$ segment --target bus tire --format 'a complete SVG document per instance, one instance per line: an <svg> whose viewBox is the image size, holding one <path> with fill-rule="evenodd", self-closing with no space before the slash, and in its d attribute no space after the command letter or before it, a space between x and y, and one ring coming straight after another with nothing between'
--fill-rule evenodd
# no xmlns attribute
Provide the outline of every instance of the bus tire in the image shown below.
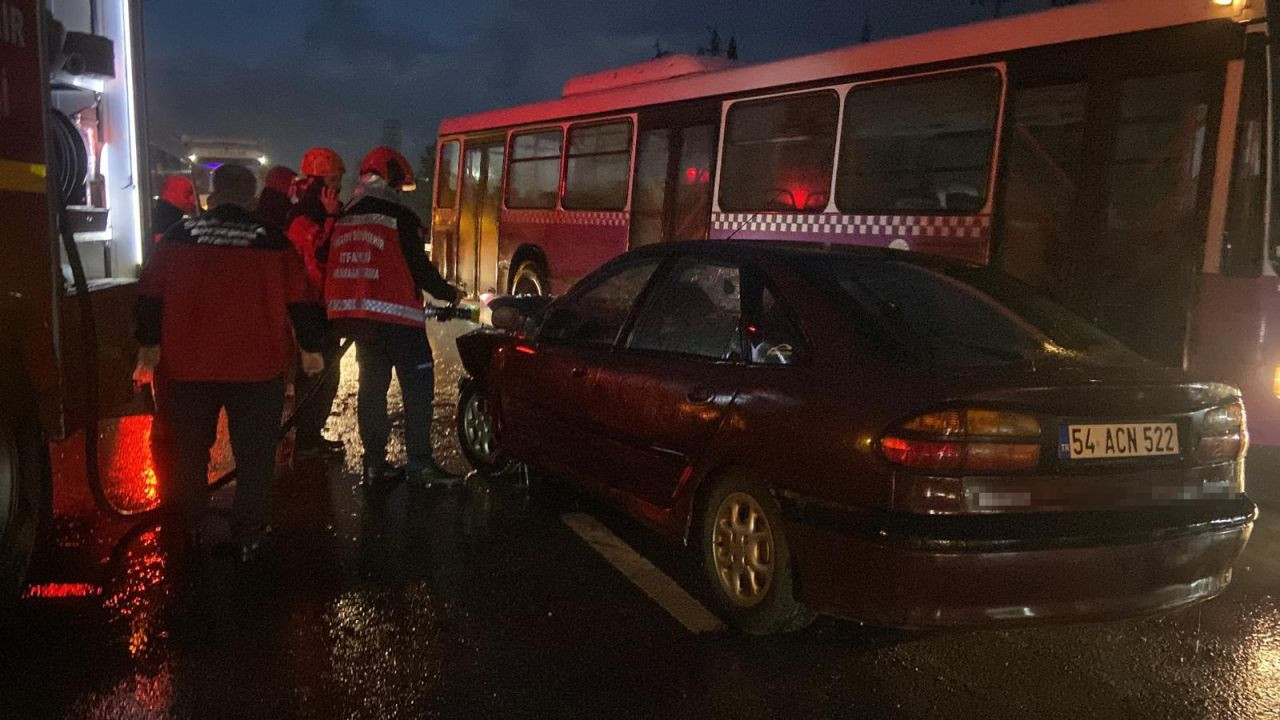
<svg viewBox="0 0 1280 720"><path fill-rule="evenodd" d="M549 294L549 287L546 268L537 260L531 259L522 262L517 266L511 277L510 294L518 296L525 295L543 296Z"/></svg>
<svg viewBox="0 0 1280 720"><path fill-rule="evenodd" d="M0 417L0 609L9 610L19 598L39 532L41 519L48 515L51 483L47 451L38 423L33 417L7 417Z"/></svg>

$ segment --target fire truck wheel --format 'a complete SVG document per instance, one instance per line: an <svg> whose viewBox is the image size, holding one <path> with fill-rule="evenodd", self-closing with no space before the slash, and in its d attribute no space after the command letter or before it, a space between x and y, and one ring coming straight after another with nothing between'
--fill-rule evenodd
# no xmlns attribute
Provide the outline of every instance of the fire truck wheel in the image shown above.
<svg viewBox="0 0 1280 720"><path fill-rule="evenodd" d="M0 417L0 609L11 606L19 597L29 561L36 542L40 519L47 513L50 487L47 453L37 422L32 418L19 420Z"/></svg>

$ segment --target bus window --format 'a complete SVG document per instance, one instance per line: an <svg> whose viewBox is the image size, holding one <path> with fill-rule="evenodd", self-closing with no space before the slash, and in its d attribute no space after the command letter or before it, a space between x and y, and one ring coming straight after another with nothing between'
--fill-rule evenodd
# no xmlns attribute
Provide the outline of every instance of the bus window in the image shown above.
<svg viewBox="0 0 1280 720"><path fill-rule="evenodd" d="M1024 88L1013 95L1012 106L1013 122L1004 142L1006 163L1001 211L1004 218L1004 238L998 249L997 260L1002 269L1059 297L1066 295L1069 283L1066 276L1073 264L1073 209L1076 203L1085 132L1084 116L1089 86L1083 83Z"/></svg>
<svg viewBox="0 0 1280 720"><path fill-rule="evenodd" d="M642 132L638 141L634 192L631 222L631 246L636 247L661 242L664 238L664 207L670 160L671 130L664 128Z"/></svg>
<svg viewBox="0 0 1280 720"><path fill-rule="evenodd" d="M714 162L716 128L711 125L699 125L683 128L681 132L681 142L675 198L673 240L699 240L708 238L711 209L711 168Z"/></svg>
<svg viewBox="0 0 1280 720"><path fill-rule="evenodd" d="M1266 199L1266 178L1267 62L1265 37L1254 33L1249 39L1243 82L1241 109L1236 132L1236 142L1228 208L1228 216L1221 256L1221 273L1228 276L1257 277L1262 269Z"/></svg>
<svg viewBox="0 0 1280 720"><path fill-rule="evenodd" d="M936 213L969 214L982 211L987 199L1001 86L999 73L987 70L852 88L847 97L836 196L837 206L845 213L920 211Z"/></svg>
<svg viewBox="0 0 1280 720"><path fill-rule="evenodd" d="M572 126L569 131L568 154L563 205L566 209L583 210L621 210L625 208L630 167L631 137L631 121Z"/></svg>
<svg viewBox="0 0 1280 720"><path fill-rule="evenodd" d="M562 141L562 129L557 128L516 134L512 136L506 203L507 207L519 209L552 209L556 207L559 187Z"/></svg>
<svg viewBox="0 0 1280 720"><path fill-rule="evenodd" d="M459 141L450 141L443 144L441 148L437 170L437 189L436 208L452 208L456 206L458 187L458 176L459 168L458 164L460 145Z"/></svg>
<svg viewBox="0 0 1280 720"><path fill-rule="evenodd" d="M1102 231L1097 249L1080 280L1079 296L1102 326L1111 330L1131 347L1150 358L1174 366L1182 365L1187 318L1197 274L1202 264L1201 250L1204 230L1202 194L1207 136L1209 129L1209 77L1205 71L1129 79L1120 82L1119 114L1111 149L1106 198L1101 209Z"/></svg>
<svg viewBox="0 0 1280 720"><path fill-rule="evenodd" d="M723 211L787 210L822 211L827 205L832 175L839 102L836 92L823 91L734 104L728 111L719 202Z"/></svg>

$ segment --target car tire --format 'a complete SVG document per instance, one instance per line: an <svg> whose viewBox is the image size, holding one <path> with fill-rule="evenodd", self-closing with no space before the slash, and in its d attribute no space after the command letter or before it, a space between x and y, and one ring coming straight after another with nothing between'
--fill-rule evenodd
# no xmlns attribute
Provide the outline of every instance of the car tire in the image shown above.
<svg viewBox="0 0 1280 720"><path fill-rule="evenodd" d="M14 605L19 598L40 528L40 522L49 512L50 494L49 467L43 437L34 418L0 418L0 609L6 610Z"/></svg>
<svg viewBox="0 0 1280 720"><path fill-rule="evenodd" d="M799 630L811 623L815 614L795 598L790 551L784 531L779 507L764 483L745 475L735 474L717 479L704 495L700 504L699 545L703 569L713 603L724 619L732 626L748 634L763 635Z"/></svg>
<svg viewBox="0 0 1280 720"><path fill-rule="evenodd" d="M527 260L520 263L512 274L510 286L510 294L516 296L543 296L549 294L549 287L546 270L541 263L535 260Z"/></svg>
<svg viewBox="0 0 1280 720"><path fill-rule="evenodd" d="M496 423L489 406L489 401L478 382L466 382L461 389L455 417L455 425L462 453L474 469L486 475L493 476L508 472L514 465L502 451L496 440Z"/></svg>

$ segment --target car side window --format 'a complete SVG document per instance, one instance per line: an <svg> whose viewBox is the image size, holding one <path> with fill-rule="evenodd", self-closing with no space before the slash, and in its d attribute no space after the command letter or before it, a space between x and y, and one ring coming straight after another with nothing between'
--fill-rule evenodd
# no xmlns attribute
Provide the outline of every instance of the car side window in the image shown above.
<svg viewBox="0 0 1280 720"><path fill-rule="evenodd" d="M720 360L733 360L742 358L741 333L741 273L737 267L696 259L685 258L676 261L674 265L654 287L640 310L627 343L629 349L669 352Z"/></svg>
<svg viewBox="0 0 1280 720"><path fill-rule="evenodd" d="M795 363L802 351L802 337L783 306L769 287L760 284L749 294L753 301L749 303L748 323L745 329L747 346L749 350L751 363L767 365L787 365Z"/></svg>
<svg viewBox="0 0 1280 720"><path fill-rule="evenodd" d="M540 339L590 345L613 345L637 298L658 266L660 260L654 259L625 266L552 309L538 333Z"/></svg>

